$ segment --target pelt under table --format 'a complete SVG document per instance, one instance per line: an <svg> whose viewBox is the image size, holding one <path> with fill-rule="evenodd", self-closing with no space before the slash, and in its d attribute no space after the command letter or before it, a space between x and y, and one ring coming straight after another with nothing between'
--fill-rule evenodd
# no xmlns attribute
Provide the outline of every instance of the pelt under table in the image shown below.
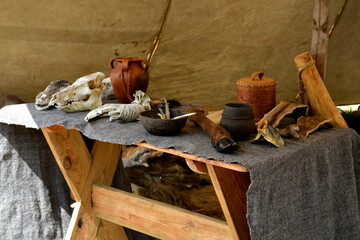
<svg viewBox="0 0 360 240"><path fill-rule="evenodd" d="M74 238L93 239L97 234L104 237L113 232L126 238L120 225L144 232L155 237L171 239L256 239L359 239L360 233L359 193L360 183L360 137L353 129L335 128L320 130L303 139L285 139L285 148L277 148L265 142L252 144L245 142L239 142L240 147L238 151L231 154L218 153L211 145L208 135L196 126L187 125L178 136L168 137L153 136L146 132L139 122L126 123L110 122L105 117L88 123L83 120L87 112L65 113L57 110L39 111L31 103L8 106L0 110L0 122L21 125L42 130L74 197L79 203L74 211L69 232ZM146 199L109 187L121 148L120 144L135 144L160 150L185 157L202 171L209 173L227 222L220 221L168 205ZM90 155L79 132L90 138L97 140Z"/></svg>

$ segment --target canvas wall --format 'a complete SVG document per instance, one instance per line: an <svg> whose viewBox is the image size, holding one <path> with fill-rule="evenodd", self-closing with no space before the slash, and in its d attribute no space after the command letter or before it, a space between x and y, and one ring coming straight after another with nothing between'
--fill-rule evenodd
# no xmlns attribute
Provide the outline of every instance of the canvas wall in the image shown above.
<svg viewBox="0 0 360 240"><path fill-rule="evenodd" d="M277 100L294 100L297 90L297 71L292 58L305 51L310 51L311 39L313 1L305 0L209 0L203 1L181 0L173 0L161 41L149 68L150 78L148 93L151 97L159 97L216 106L221 106L236 99L235 83L237 79L249 76L253 71L261 71L277 81ZM108 76L110 71L108 64L111 59L117 57L145 57L156 33L167 0L110 0L106 1L84 0L73 1L69 0L27 0L23 1L1 0L0 5L0 77L0 94L14 94L28 102L33 102L37 93L41 91L52 81L63 79L74 81L79 77L101 70ZM329 43L328 68L326 84L336 104L347 104L360 103L360 70L358 66L360 61L359 1L351 0L348 4L339 23L333 33ZM332 1L331 9L330 26L334 18L343 1Z"/></svg>

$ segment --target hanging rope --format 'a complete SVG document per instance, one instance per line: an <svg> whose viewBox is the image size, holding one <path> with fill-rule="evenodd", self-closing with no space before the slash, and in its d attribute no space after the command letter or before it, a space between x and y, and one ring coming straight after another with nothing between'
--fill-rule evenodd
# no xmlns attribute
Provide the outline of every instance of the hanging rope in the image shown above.
<svg viewBox="0 0 360 240"><path fill-rule="evenodd" d="M306 93L304 84L301 75L304 70L314 65L316 63L312 63L298 68L298 74L297 72L298 78L298 92L295 101L297 102L299 99L301 104L305 104L305 93Z"/></svg>

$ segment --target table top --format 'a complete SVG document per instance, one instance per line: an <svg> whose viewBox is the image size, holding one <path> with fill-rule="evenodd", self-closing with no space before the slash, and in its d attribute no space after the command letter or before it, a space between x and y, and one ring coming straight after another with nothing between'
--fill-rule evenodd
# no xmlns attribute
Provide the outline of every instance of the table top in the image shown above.
<svg viewBox="0 0 360 240"><path fill-rule="evenodd" d="M285 138L285 148L278 148L267 142L261 142L251 143L244 141L239 142L239 150L230 154L219 153L212 147L208 134L198 127L193 125L186 126L179 135L170 137L155 136L148 133L139 122L124 123L110 122L107 117L90 122L83 121L87 112L67 113L54 109L43 111L36 110L33 103L6 106L0 110L0 123L15 124L37 129L49 127L55 125L62 125L68 129L76 128L89 138L107 142L129 145L144 142L159 148L173 148L178 151L207 159L212 159L226 163L237 163L247 167L250 173L251 183L247 192L248 208L248 222L252 239L332 239L336 236L345 239L353 239L360 234L360 217L358 200L360 196L360 146L360 136L352 129L338 127L319 130L311 134L306 138L297 139Z"/></svg>
<svg viewBox="0 0 360 240"><path fill-rule="evenodd" d="M158 136L152 135L146 131L138 121L128 123L110 122L108 118L101 118L88 122L83 119L89 111L71 113L67 113L54 108L42 111L36 110L34 103L27 103L7 106L0 110L0 122L12 124L22 125L29 128L34 128L38 129L60 124L69 129L73 128L78 129L86 136L92 139L113 143L128 145L144 142L158 148L173 148L180 152L189 154L211 160L218 160L227 163L237 163L247 167L251 170L252 166L266 162L284 158L284 156L291 156L298 151L312 145L312 142L323 141L331 136L336 135L336 129L319 131L311 135L305 139L285 139L285 148L278 148L269 143L265 142L250 143L246 141L240 141L238 151L231 153L218 153L212 146L208 134L200 128L191 124L186 125L178 136Z"/></svg>

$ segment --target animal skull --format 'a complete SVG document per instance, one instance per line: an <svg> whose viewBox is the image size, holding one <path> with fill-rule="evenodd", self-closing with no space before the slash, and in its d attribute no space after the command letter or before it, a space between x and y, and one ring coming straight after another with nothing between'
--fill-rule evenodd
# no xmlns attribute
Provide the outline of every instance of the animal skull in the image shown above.
<svg viewBox="0 0 360 240"><path fill-rule="evenodd" d="M116 97L114 93L114 91L111 84L110 77L103 79L102 84L103 86L102 99L107 100L116 99Z"/></svg>
<svg viewBox="0 0 360 240"><path fill-rule="evenodd" d="M59 80L57 81L51 82L46 88L45 90L39 93L36 97L35 102L35 106L37 110L44 110L49 108L50 106L51 108L50 102L52 95L67 87L71 85L71 83L66 80Z"/></svg>
<svg viewBox="0 0 360 240"><path fill-rule="evenodd" d="M90 110L96 109L102 105L102 101L101 97L102 93L102 81L106 76L101 72L97 72L80 78L78 79L71 85L52 95L52 97L50 101L50 105L54 105L58 109L62 110L66 112L74 112Z"/></svg>

